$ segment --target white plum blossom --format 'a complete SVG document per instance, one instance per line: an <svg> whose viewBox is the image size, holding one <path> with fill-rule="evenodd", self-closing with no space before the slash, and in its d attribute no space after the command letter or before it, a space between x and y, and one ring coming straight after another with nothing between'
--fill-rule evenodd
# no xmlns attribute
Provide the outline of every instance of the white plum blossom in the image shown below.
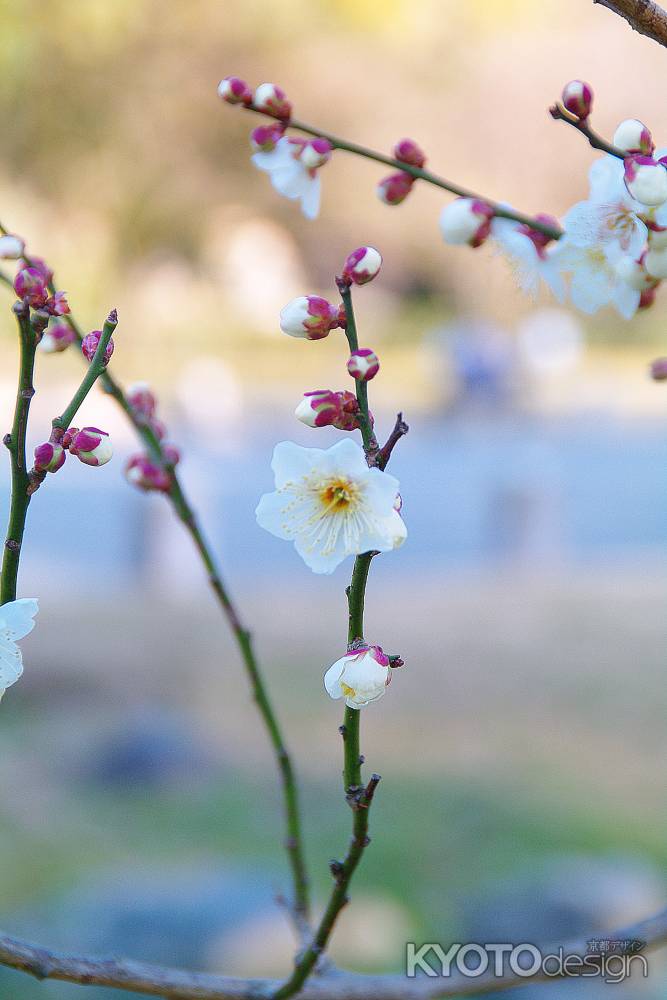
<svg viewBox="0 0 667 1000"><path fill-rule="evenodd" d="M272 462L276 491L263 495L255 512L259 525L278 537L293 542L298 553L313 572L329 574L348 556L371 551L389 551L401 545L407 534L404 522L394 506L399 489L399 480L377 468L368 468L362 447L346 438L326 450L301 447L291 442L281 442L275 448Z"/></svg>
<svg viewBox="0 0 667 1000"><path fill-rule="evenodd" d="M23 672L22 654L16 642L28 635L34 627L34 618L38 610L38 601L34 599L20 599L0 605L0 699L8 687L15 683L21 676Z"/></svg>
<svg viewBox="0 0 667 1000"><path fill-rule="evenodd" d="M260 169L268 173L274 188L281 194L290 199L300 201L303 214L309 219L315 219L319 213L321 184L318 170L328 159L327 151L317 147L318 141L321 145L324 140L316 140L309 142L290 136L282 136L276 143L273 149L256 151L251 158L253 163Z"/></svg>
<svg viewBox="0 0 667 1000"><path fill-rule="evenodd" d="M641 291L628 282L628 270L624 263L624 255L616 243L580 245L565 237L559 247L559 265L563 271L571 273L570 296L573 304L587 314L593 314L606 305L613 305L624 319L631 319L639 306Z"/></svg>
<svg viewBox="0 0 667 1000"><path fill-rule="evenodd" d="M565 287L560 267L559 255L560 247L556 245L551 245L542 234L512 220L499 217L494 217L491 223L491 237L499 248L507 255L522 290L536 296L541 279L545 282L557 299L562 302L565 294Z"/></svg>
<svg viewBox="0 0 667 1000"><path fill-rule="evenodd" d="M351 708L359 709L382 697L391 679L390 659L379 646L363 646L349 652L334 663L326 672L324 678L324 685L327 692L333 699L345 698L346 705Z"/></svg>
<svg viewBox="0 0 667 1000"><path fill-rule="evenodd" d="M574 205L562 219L567 240L582 248L614 244L625 254L638 258L646 245L649 230L637 214L645 212L645 207L632 198L625 185L623 162L610 154L595 161L589 170L590 191L589 198Z"/></svg>

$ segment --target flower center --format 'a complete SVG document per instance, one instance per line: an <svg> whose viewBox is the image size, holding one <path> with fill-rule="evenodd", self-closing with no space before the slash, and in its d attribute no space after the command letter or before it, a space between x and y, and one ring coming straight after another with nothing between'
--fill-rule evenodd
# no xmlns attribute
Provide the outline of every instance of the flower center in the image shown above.
<svg viewBox="0 0 667 1000"><path fill-rule="evenodd" d="M344 479L337 479L327 484L321 491L319 495L320 501L325 508L330 511L341 511L347 509L355 501L357 491L355 485L348 480Z"/></svg>

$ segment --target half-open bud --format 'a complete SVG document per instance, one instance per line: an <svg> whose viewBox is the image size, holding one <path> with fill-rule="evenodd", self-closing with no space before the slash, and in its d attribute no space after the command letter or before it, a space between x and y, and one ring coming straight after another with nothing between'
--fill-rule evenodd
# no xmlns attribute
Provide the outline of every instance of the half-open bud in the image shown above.
<svg viewBox="0 0 667 1000"><path fill-rule="evenodd" d="M138 454L131 457L126 465L125 472L126 479L134 486L145 491L153 491L168 492L171 485L171 478L167 472L145 455Z"/></svg>
<svg viewBox="0 0 667 1000"><path fill-rule="evenodd" d="M656 359L651 363L650 372L652 379L656 381L663 381L667 380L667 357L662 357L657 359Z"/></svg>
<svg viewBox="0 0 667 1000"><path fill-rule="evenodd" d="M285 93L280 87L271 83L262 83L255 91L253 103L256 109L277 118L284 120L289 120L292 110L292 106Z"/></svg>
<svg viewBox="0 0 667 1000"><path fill-rule="evenodd" d="M230 76L221 80L217 89L218 94L223 100L232 105L241 104L248 105L252 103L252 93L246 82L237 77Z"/></svg>
<svg viewBox="0 0 667 1000"><path fill-rule="evenodd" d="M396 143L393 149L393 154L394 158L402 162L418 168L422 168L426 161L425 155L416 142L409 138L405 138Z"/></svg>
<svg viewBox="0 0 667 1000"><path fill-rule="evenodd" d="M53 295L48 298L44 308L53 316L60 316L69 314L71 310L64 291L56 291Z"/></svg>
<svg viewBox="0 0 667 1000"><path fill-rule="evenodd" d="M110 461L113 451L110 437L106 432L94 427L85 427L80 430L73 428L66 432L65 439L69 441L68 446L70 453L76 456L84 464L92 466L101 466Z"/></svg>
<svg viewBox="0 0 667 1000"><path fill-rule="evenodd" d="M347 363L347 368L350 375L358 381L368 381L375 377L379 370L380 364L378 356L372 349L364 348L359 348L351 353Z"/></svg>
<svg viewBox="0 0 667 1000"><path fill-rule="evenodd" d="M44 276L39 269L32 267L19 268L14 280L14 289L18 297L27 302L31 307L39 309L45 305L49 297L49 291Z"/></svg>
<svg viewBox="0 0 667 1000"><path fill-rule="evenodd" d="M402 171L397 173L390 175L380 181L376 188L376 192L379 199L384 203L388 205L397 205L403 202L412 189L414 183L414 179L412 175Z"/></svg>
<svg viewBox="0 0 667 1000"><path fill-rule="evenodd" d="M452 245L468 245L474 248L479 247L486 239L490 233L491 223L494 213L492 207L486 203L477 199L469 198L458 198L444 207L440 216L440 229L445 242Z"/></svg>
<svg viewBox="0 0 667 1000"><path fill-rule="evenodd" d="M367 283L376 277L382 267L382 257L379 251L371 246L365 246L356 249L347 256L341 275L346 282L361 285Z"/></svg>
<svg viewBox="0 0 667 1000"><path fill-rule="evenodd" d="M39 343L39 349L45 353L58 353L64 351L73 343L76 338L75 334L71 327L65 322L55 321L45 330Z"/></svg>
<svg viewBox="0 0 667 1000"><path fill-rule="evenodd" d="M334 699L344 697L347 707L359 709L379 699L384 694L391 679L390 659L379 646L362 646L347 653L333 664L326 672L324 682L327 693Z"/></svg>
<svg viewBox="0 0 667 1000"><path fill-rule="evenodd" d="M282 331L293 337L315 340L322 339L327 336L332 329L338 325L338 309L321 296L300 296L290 301L280 312L280 326Z"/></svg>
<svg viewBox="0 0 667 1000"><path fill-rule="evenodd" d="M592 89L586 82L579 80L572 80L565 85L562 92L562 101L565 108L572 114L581 120L586 119L590 114L592 109L593 93Z"/></svg>
<svg viewBox="0 0 667 1000"><path fill-rule="evenodd" d="M303 397L295 409L295 415L298 420L310 427L314 428L333 425L336 420L340 418L342 403L340 394L331 390L316 390L304 393Z"/></svg>
<svg viewBox="0 0 667 1000"><path fill-rule="evenodd" d="M311 140L306 141L299 155L299 157L304 166L310 169L316 169L327 163L331 156L333 148L331 144L328 140L320 138L316 138Z"/></svg>
<svg viewBox="0 0 667 1000"><path fill-rule="evenodd" d="M340 399L340 413L333 422L332 426L339 430L349 432L359 429L359 406L356 395L346 390L337 394ZM373 424L373 414L369 412L370 423Z"/></svg>
<svg viewBox="0 0 667 1000"><path fill-rule="evenodd" d="M81 344L81 351L90 363L92 361L102 336L102 331L95 330L84 337ZM115 347L113 339L111 337L105 349L103 362L105 366L109 363Z"/></svg>
<svg viewBox="0 0 667 1000"><path fill-rule="evenodd" d="M619 150L628 154L640 154L648 156L652 155L655 147L649 130L639 119L626 119L619 124L613 136L613 145Z"/></svg>
<svg viewBox="0 0 667 1000"><path fill-rule="evenodd" d="M54 473L60 469L64 464L66 459L66 450L58 443L50 441L37 446L34 451L34 468L39 472L47 472Z"/></svg>
<svg viewBox="0 0 667 1000"><path fill-rule="evenodd" d="M656 279L662 280L667 278L667 247L660 249L654 249L650 247L644 258L644 266L649 275Z"/></svg>
<svg viewBox="0 0 667 1000"><path fill-rule="evenodd" d="M642 155L633 155L627 157L624 162L624 181L629 194L643 205L654 207L663 204L667 199L667 171L664 164L660 161L655 161L651 157Z"/></svg>
<svg viewBox="0 0 667 1000"><path fill-rule="evenodd" d="M250 137L250 141L254 152L272 152L283 135L285 130L284 124L278 123L274 123L269 125L262 125L252 130Z"/></svg>

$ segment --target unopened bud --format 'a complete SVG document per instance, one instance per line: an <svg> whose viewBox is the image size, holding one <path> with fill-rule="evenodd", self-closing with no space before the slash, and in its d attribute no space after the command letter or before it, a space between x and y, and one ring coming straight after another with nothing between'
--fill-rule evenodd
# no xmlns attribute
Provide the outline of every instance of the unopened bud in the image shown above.
<svg viewBox="0 0 667 1000"><path fill-rule="evenodd" d="M0 258L4 259L13 260L19 259L23 256L25 248L25 243L20 237L12 234L6 234L0 237Z"/></svg>
<svg viewBox="0 0 667 1000"><path fill-rule="evenodd" d="M157 405L157 400L148 383L144 382L137 382L128 387L126 394L128 402L135 414L143 417L149 419L153 417L155 413Z"/></svg>
<svg viewBox="0 0 667 1000"><path fill-rule="evenodd" d="M342 402L340 394L331 390L317 390L305 393L295 410L295 415L298 420L310 427L314 428L333 425L335 421L340 418Z"/></svg>
<svg viewBox="0 0 667 1000"><path fill-rule="evenodd" d="M422 168L426 161L425 155L419 146L412 139L406 138L397 142L393 149L393 154L394 158L402 162L418 168Z"/></svg>
<svg viewBox="0 0 667 1000"><path fill-rule="evenodd" d="M651 157L640 155L628 156L624 161L624 177L625 185L631 197L645 205L653 207L660 205L667 199L667 171L662 161L655 161Z"/></svg>
<svg viewBox="0 0 667 1000"><path fill-rule="evenodd" d="M620 123L613 136L613 145L622 152L630 154L640 154L651 156L655 148L650 131L642 122L636 119L627 119Z"/></svg>
<svg viewBox="0 0 667 1000"><path fill-rule="evenodd" d="M572 80L564 86L562 93L562 98L563 106L572 114L581 120L586 119L590 114L592 109L593 93L592 89L586 82L579 80Z"/></svg>
<svg viewBox="0 0 667 1000"><path fill-rule="evenodd" d="M276 85L269 83L262 83L255 91L253 103L256 109L277 118L284 120L288 120L291 116L292 106L285 93L282 89Z"/></svg>
<svg viewBox="0 0 667 1000"><path fill-rule="evenodd" d="M415 180L411 174L402 171L397 173L390 175L380 181L376 188L376 192L379 199L384 203L388 205L397 205L403 202L412 189Z"/></svg>
<svg viewBox="0 0 667 1000"><path fill-rule="evenodd" d="M65 322L58 321L51 324L44 333L39 343L39 349L45 353L58 353L64 351L73 343L76 338L75 334L71 327Z"/></svg>
<svg viewBox="0 0 667 1000"><path fill-rule="evenodd" d="M22 268L18 271L14 280L14 289L18 297L26 302L34 308L40 308L45 305L49 297L48 289L42 273L38 269L31 267Z"/></svg>
<svg viewBox="0 0 667 1000"><path fill-rule="evenodd" d="M653 305L656 297L657 288L659 283L656 283L644 289L641 293L638 305L638 309L646 309Z"/></svg>
<svg viewBox="0 0 667 1000"><path fill-rule="evenodd" d="M282 331L293 337L315 340L322 339L328 335L332 328L338 325L338 309L325 299L318 296L301 296L292 300L280 312L280 326Z"/></svg>
<svg viewBox="0 0 667 1000"><path fill-rule="evenodd" d="M656 279L662 280L667 278L667 247L660 249L656 249L650 248L646 254L644 260L644 265L649 275Z"/></svg>
<svg viewBox="0 0 667 1000"><path fill-rule="evenodd" d="M338 393L340 404L340 413L332 425L338 430L351 432L358 429L360 425L358 420L359 410L358 402L355 395L348 391L343 391ZM372 424L373 420L372 414L368 413Z"/></svg>
<svg viewBox="0 0 667 1000"><path fill-rule="evenodd" d="M84 337L81 344L81 351L90 363L92 361L102 336L102 331L95 330ZM105 366L108 364L115 347L113 339L111 337L105 349L103 361Z"/></svg>
<svg viewBox="0 0 667 1000"><path fill-rule="evenodd" d="M446 243L453 245L462 245L467 244L474 248L479 247L489 235L494 212L490 205L477 199L469 198L458 198L443 208L440 218L440 225L442 236Z"/></svg>
<svg viewBox="0 0 667 1000"><path fill-rule="evenodd" d="M331 144L328 140L320 138L316 138L306 142L301 151L299 158L303 165L309 169L315 169L320 167L327 163L331 156L333 148Z"/></svg>
<svg viewBox="0 0 667 1000"><path fill-rule="evenodd" d="M218 95L225 101L230 104L235 105L241 103L247 105L252 104L252 93L246 82L237 77L230 76L221 80L217 89Z"/></svg>
<svg viewBox="0 0 667 1000"><path fill-rule="evenodd" d="M352 352L347 363L347 368L350 375L358 381L368 381L375 377L379 370L380 365L378 357L373 350L366 348L360 348Z"/></svg>
<svg viewBox="0 0 667 1000"><path fill-rule="evenodd" d="M274 149L284 133L284 125L279 123L272 123L274 124L260 126L256 128L251 132L250 141L254 152L270 152Z"/></svg>
<svg viewBox="0 0 667 1000"><path fill-rule="evenodd" d="M65 439L69 441L69 452L79 458L83 464L93 466L101 466L110 461L113 451L110 436L105 432L95 427L85 427L80 430L71 429L74 433L70 432L65 435Z"/></svg>
<svg viewBox="0 0 667 1000"><path fill-rule="evenodd" d="M667 228L659 226L650 220L646 222L649 231L648 236L648 244L650 250L661 250L667 248Z"/></svg>
<svg viewBox="0 0 667 1000"><path fill-rule="evenodd" d="M166 464L172 467L176 466L180 461L181 458L179 449L174 445L170 443L166 443L162 445L162 453Z"/></svg>
<svg viewBox="0 0 667 1000"><path fill-rule="evenodd" d="M653 380L658 381L663 381L667 380L667 357L663 357L654 360L651 364L650 369L650 373Z"/></svg>
<svg viewBox="0 0 667 1000"><path fill-rule="evenodd" d="M125 468L126 479L134 486L145 491L153 491L168 492L171 485L171 478L167 472L145 455L138 454L130 458Z"/></svg>
<svg viewBox="0 0 667 1000"><path fill-rule="evenodd" d="M34 451L34 466L36 471L54 473L60 469L64 464L66 459L66 451L59 443L53 442L46 442L37 446Z"/></svg>
<svg viewBox="0 0 667 1000"><path fill-rule="evenodd" d="M378 250L371 246L365 246L356 249L348 255L343 267L342 276L345 281L359 285L367 283L376 277L382 267L382 257Z"/></svg>

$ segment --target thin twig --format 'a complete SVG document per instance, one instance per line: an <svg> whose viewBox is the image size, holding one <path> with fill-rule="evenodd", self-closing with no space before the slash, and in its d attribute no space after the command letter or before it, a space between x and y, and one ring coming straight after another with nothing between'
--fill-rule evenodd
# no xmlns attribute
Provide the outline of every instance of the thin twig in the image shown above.
<svg viewBox="0 0 667 1000"><path fill-rule="evenodd" d="M386 442L379 451L377 456L376 463L379 468L384 470L398 441L409 432L409 426L403 419L403 414L399 412L393 429Z"/></svg>
<svg viewBox="0 0 667 1000"><path fill-rule="evenodd" d="M657 42L663 46L667 46L667 12L656 3L651 0L593 0L593 4L600 4L626 20L635 31Z"/></svg>
<svg viewBox="0 0 667 1000"><path fill-rule="evenodd" d="M106 959L55 952L8 936L0 935L0 964L29 974L39 979L52 979L81 984L104 986L175 1000L269 1000L280 986L279 981L263 979L243 979L155 966L120 958ZM313 976L299 993L299 1000L427 1000L496 992L522 985L530 986L545 980L552 981L558 977L539 972L528 978L506 968L499 977L490 970L478 977L465 977L457 973L450 977L420 978L409 979L403 975L365 975L336 970L329 975ZM569 942L551 943L540 949L543 954L554 954L561 948L564 955L590 956L589 941L595 937L620 943L616 955L633 954L634 941L644 942L644 953L667 944L667 908L651 918L620 929L605 930L595 927L587 936ZM631 942L625 948L621 942Z"/></svg>
<svg viewBox="0 0 667 1000"><path fill-rule="evenodd" d="M577 116L570 113L559 103L556 103L549 108L549 113L554 120L560 120L571 126L581 133L587 140L592 147L623 160L627 155L621 150L615 147L592 129L588 119L579 119Z"/></svg>

